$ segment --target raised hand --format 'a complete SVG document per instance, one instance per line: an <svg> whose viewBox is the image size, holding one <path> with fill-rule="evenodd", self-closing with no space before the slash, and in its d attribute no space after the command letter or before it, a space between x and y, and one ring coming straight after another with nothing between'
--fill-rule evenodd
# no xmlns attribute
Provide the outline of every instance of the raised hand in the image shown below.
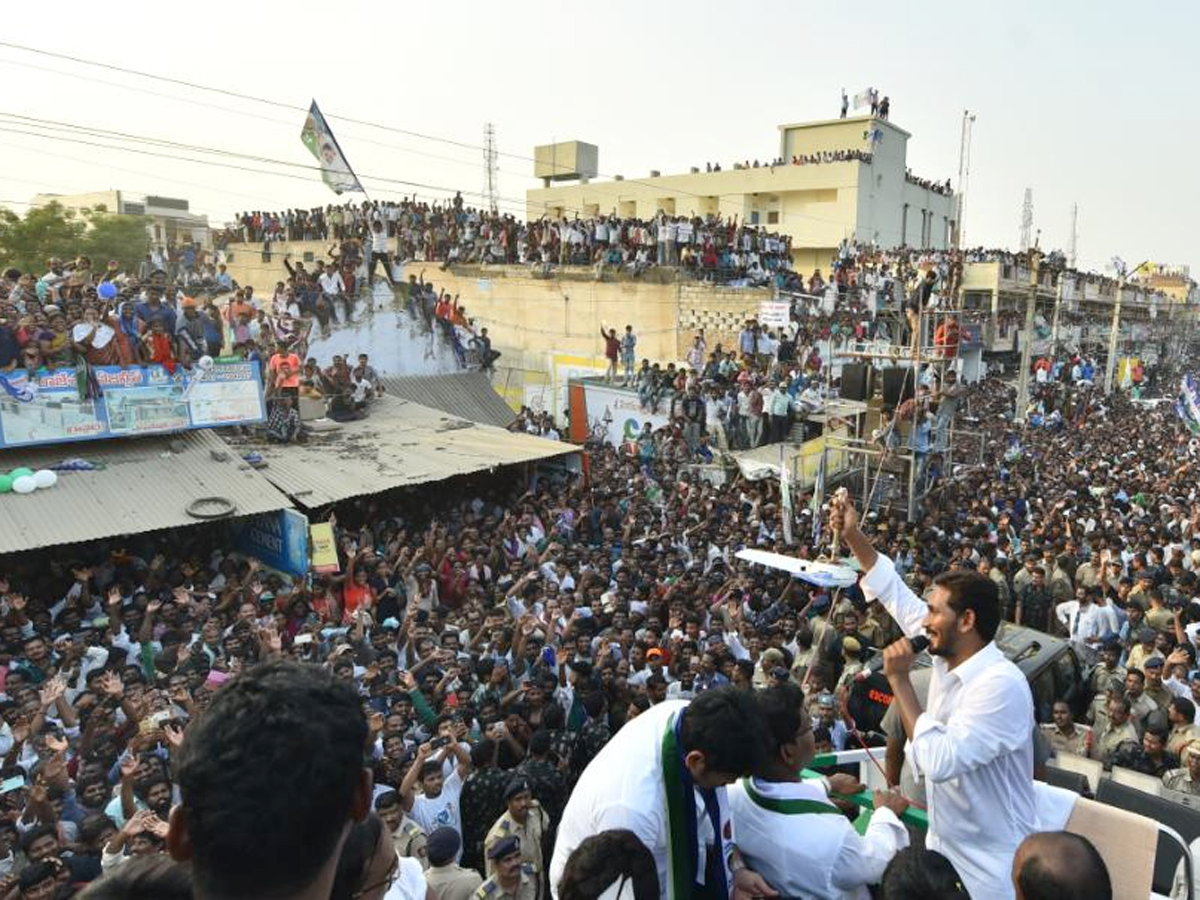
<svg viewBox="0 0 1200 900"><path fill-rule="evenodd" d="M107 672L98 679L98 684L102 692L114 699L122 699L124 690L122 681L119 675L114 672Z"/></svg>
<svg viewBox="0 0 1200 900"><path fill-rule="evenodd" d="M136 754L130 750L122 760L120 764L120 770L122 779L132 779L136 774L138 767L138 760Z"/></svg>
<svg viewBox="0 0 1200 900"><path fill-rule="evenodd" d="M184 729L180 727L168 723L163 725L162 732L169 746L172 751L178 750L182 746L184 738Z"/></svg>

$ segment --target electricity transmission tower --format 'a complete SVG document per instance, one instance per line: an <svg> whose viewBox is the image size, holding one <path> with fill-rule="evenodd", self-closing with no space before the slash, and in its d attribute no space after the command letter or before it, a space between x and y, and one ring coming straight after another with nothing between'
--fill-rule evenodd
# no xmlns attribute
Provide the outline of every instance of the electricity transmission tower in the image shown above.
<svg viewBox="0 0 1200 900"><path fill-rule="evenodd" d="M1067 261L1068 267L1073 269L1076 263L1077 247L1077 224L1078 204L1072 204L1071 217L1071 224L1067 255Z"/></svg>
<svg viewBox="0 0 1200 900"><path fill-rule="evenodd" d="M495 139L495 126L490 122L485 124L484 161L485 178L484 187L484 194L490 210L495 213L498 209L497 180L497 153Z"/></svg>
<svg viewBox="0 0 1200 900"><path fill-rule="evenodd" d="M1030 248L1032 240L1033 210L1032 188L1025 188L1021 222L1019 246L1021 252L1027 252Z"/></svg>

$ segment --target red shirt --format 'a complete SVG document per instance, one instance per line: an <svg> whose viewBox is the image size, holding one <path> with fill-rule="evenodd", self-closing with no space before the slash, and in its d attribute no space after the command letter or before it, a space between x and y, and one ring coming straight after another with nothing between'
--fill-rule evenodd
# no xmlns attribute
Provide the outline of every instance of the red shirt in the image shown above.
<svg viewBox="0 0 1200 900"><path fill-rule="evenodd" d="M293 353L284 354L276 353L270 358L269 369L275 376L276 387L285 388L298 388L301 363L299 357Z"/></svg>

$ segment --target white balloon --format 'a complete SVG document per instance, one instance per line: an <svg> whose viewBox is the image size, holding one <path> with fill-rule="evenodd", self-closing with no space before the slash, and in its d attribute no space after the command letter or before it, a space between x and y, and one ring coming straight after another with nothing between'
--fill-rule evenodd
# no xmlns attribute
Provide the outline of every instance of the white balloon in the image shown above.
<svg viewBox="0 0 1200 900"><path fill-rule="evenodd" d="M42 489L53 487L57 482L58 477L56 472L52 470L39 470L34 473L33 478L37 488Z"/></svg>
<svg viewBox="0 0 1200 900"><path fill-rule="evenodd" d="M37 487L36 482L33 476L23 476L13 481L13 491L19 494L28 494L34 492Z"/></svg>

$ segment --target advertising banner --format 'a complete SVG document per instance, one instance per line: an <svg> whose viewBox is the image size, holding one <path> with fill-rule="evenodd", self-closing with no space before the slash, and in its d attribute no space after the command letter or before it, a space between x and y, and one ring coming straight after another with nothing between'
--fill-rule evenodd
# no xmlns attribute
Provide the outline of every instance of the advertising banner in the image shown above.
<svg viewBox="0 0 1200 900"><path fill-rule="evenodd" d="M311 556L311 567L314 572L323 573L337 573L340 567L336 545L332 527L328 522L315 523L310 526Z"/></svg>
<svg viewBox="0 0 1200 900"><path fill-rule="evenodd" d="M647 422L654 430L668 424L668 402L660 402L658 414L642 410L637 391L584 382L584 394L589 436L600 438L618 448L625 442L635 440Z"/></svg>
<svg viewBox="0 0 1200 900"><path fill-rule="evenodd" d="M39 445L124 436L136 436L218 426L260 423L265 417L263 390L257 361L215 362L209 369L186 370L179 366L173 373L160 366L134 367L93 367L87 371L91 378L80 378L76 368L41 370L31 377L23 370L0 374L0 448Z"/></svg>
<svg viewBox="0 0 1200 900"><path fill-rule="evenodd" d="M245 518L231 524L237 550L258 559L266 565L281 572L297 576L307 575L309 567L309 523L306 516L294 510L284 509Z"/></svg>

